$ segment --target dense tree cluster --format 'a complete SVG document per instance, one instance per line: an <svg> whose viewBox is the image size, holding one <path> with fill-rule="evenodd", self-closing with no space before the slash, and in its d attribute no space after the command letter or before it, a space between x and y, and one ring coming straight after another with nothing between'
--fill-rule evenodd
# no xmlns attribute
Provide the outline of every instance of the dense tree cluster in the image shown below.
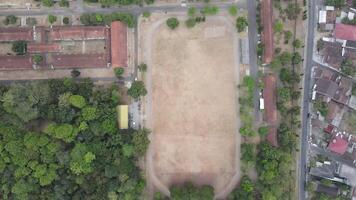
<svg viewBox="0 0 356 200"><path fill-rule="evenodd" d="M75 81L70 79L34 82L0 87L1 102L0 107L0 186L1 199L51 199L55 200L76 199L141 199L142 191L145 185L144 181L137 166L137 159L145 153L149 142L148 137L149 130L119 130L117 126L116 107L120 102L120 94L115 86L95 87L91 81L87 79Z"/></svg>
<svg viewBox="0 0 356 200"><path fill-rule="evenodd" d="M87 13L89 14L84 14L80 16L80 20L82 24L87 25L110 25L112 21L120 21L124 23L129 27L131 28L135 26L136 22L136 20L134 16L130 14L126 13L113 13L109 14L91 13Z"/></svg>

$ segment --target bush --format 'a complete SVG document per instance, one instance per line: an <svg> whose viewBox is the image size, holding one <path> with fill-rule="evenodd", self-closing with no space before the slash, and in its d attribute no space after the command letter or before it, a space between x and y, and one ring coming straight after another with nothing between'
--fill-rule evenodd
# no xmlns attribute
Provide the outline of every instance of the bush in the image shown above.
<svg viewBox="0 0 356 200"><path fill-rule="evenodd" d="M37 55L33 55L32 58L32 59L35 64L39 64L43 61L43 57L41 55L35 54Z"/></svg>
<svg viewBox="0 0 356 200"><path fill-rule="evenodd" d="M142 72L146 72L147 70L147 64L143 63L141 63L138 67L138 69Z"/></svg>
<svg viewBox="0 0 356 200"><path fill-rule="evenodd" d="M187 13L189 17L194 17L196 13L196 8L194 7L190 7L189 9L188 7L188 12Z"/></svg>
<svg viewBox="0 0 356 200"><path fill-rule="evenodd" d="M232 16L236 16L238 12L238 10L236 6L230 6L228 12L229 10L229 14Z"/></svg>
<svg viewBox="0 0 356 200"><path fill-rule="evenodd" d="M69 2L66 0L61 0L59 3L60 7L69 7Z"/></svg>
<svg viewBox="0 0 356 200"><path fill-rule="evenodd" d="M49 23L52 24L57 21L57 17L53 15L49 15L48 18Z"/></svg>
<svg viewBox="0 0 356 200"><path fill-rule="evenodd" d="M42 0L42 4L47 7L52 7L54 5L54 1L52 0Z"/></svg>
<svg viewBox="0 0 356 200"><path fill-rule="evenodd" d="M68 25L70 21L68 17L64 17L63 20L63 24Z"/></svg>
<svg viewBox="0 0 356 200"><path fill-rule="evenodd" d="M260 127L258 130L258 132L261 137L265 137L268 133L268 127Z"/></svg>
<svg viewBox="0 0 356 200"><path fill-rule="evenodd" d="M22 55L26 54L27 48L27 42L25 41L15 41L12 46L12 51L16 53L18 55Z"/></svg>
<svg viewBox="0 0 356 200"><path fill-rule="evenodd" d="M104 14L106 15L100 14L93 13L89 14L83 14L80 16L80 20L82 24L87 25L110 25L112 21L120 21L125 24L130 28L132 28L135 26L136 22L136 21L133 15L132 14L124 13L118 13Z"/></svg>
<svg viewBox="0 0 356 200"><path fill-rule="evenodd" d="M114 70L115 76L119 78L123 75L124 71L124 68L120 67L119 68L115 68Z"/></svg>
<svg viewBox="0 0 356 200"><path fill-rule="evenodd" d="M202 14L205 15L216 15L219 11L218 7L214 6L205 6L201 11Z"/></svg>
<svg viewBox="0 0 356 200"><path fill-rule="evenodd" d="M7 25L12 24L16 24L18 18L17 17L13 15L10 15L6 17L4 21L4 24Z"/></svg>
<svg viewBox="0 0 356 200"><path fill-rule="evenodd" d="M128 90L127 92L128 94L129 95L135 99L137 99L141 96L145 96L147 93L147 91L143 82L141 81L134 81L131 86Z"/></svg>
<svg viewBox="0 0 356 200"><path fill-rule="evenodd" d="M26 19L26 24L30 26L33 26L37 24L37 20L35 18L29 17Z"/></svg>
<svg viewBox="0 0 356 200"><path fill-rule="evenodd" d="M146 11L144 12L143 13L143 17L148 18L151 16L151 13L147 11Z"/></svg>
<svg viewBox="0 0 356 200"><path fill-rule="evenodd" d="M191 28L195 26L196 24L196 20L194 18L190 18L186 20L185 23L188 28Z"/></svg>
<svg viewBox="0 0 356 200"><path fill-rule="evenodd" d="M78 108L82 108L85 107L86 103L86 101L83 96L77 95L73 95L69 97L69 101L71 105Z"/></svg>
<svg viewBox="0 0 356 200"><path fill-rule="evenodd" d="M238 17L236 20L236 27L238 31L238 32L242 32L245 31L246 27L248 26L248 22L246 18L244 17Z"/></svg>
<svg viewBox="0 0 356 200"><path fill-rule="evenodd" d="M172 18L168 18L166 22L167 26L171 29L173 30L177 28L179 26L179 22L177 18L171 17Z"/></svg>

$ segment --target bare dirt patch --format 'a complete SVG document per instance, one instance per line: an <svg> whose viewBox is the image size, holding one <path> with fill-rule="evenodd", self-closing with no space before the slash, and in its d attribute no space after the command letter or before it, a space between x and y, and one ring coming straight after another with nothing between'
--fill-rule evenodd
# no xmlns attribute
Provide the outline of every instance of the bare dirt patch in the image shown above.
<svg viewBox="0 0 356 200"><path fill-rule="evenodd" d="M199 185L206 184L214 186L216 193L222 192L230 184L232 177L239 173L239 154L240 138L238 134L237 100L236 87L238 80L237 52L235 31L220 17L208 19L206 23L200 24L192 29L187 29L182 21L180 27L176 30L172 31L167 28L164 21L159 22L155 21L150 25L158 27L151 33L152 38L147 38L145 43L150 44L147 50L149 55L146 61L149 65L147 84L149 88L147 121L146 125L153 131L151 146L153 172L158 180L167 187L187 181L191 181Z"/></svg>

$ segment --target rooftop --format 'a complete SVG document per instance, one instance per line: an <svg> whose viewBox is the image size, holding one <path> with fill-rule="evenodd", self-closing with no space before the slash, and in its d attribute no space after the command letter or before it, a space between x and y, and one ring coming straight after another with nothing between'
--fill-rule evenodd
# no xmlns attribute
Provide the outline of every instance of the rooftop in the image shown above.
<svg viewBox="0 0 356 200"><path fill-rule="evenodd" d="M126 26L122 23L118 21L115 21L111 23L111 61L112 67L126 67L127 65L127 30Z"/></svg>
<svg viewBox="0 0 356 200"><path fill-rule="evenodd" d="M349 40L356 41L356 26L343 24L341 23L337 23L335 26L335 30L334 32L335 38L345 40Z"/></svg>
<svg viewBox="0 0 356 200"><path fill-rule="evenodd" d="M276 87L277 89L276 75L274 74L270 74L268 75L267 75L263 78L264 84L263 94L265 105L264 120L270 125L275 125L277 122L277 108L276 104L277 100Z"/></svg>
<svg viewBox="0 0 356 200"><path fill-rule="evenodd" d="M338 136L333 137L329 143L328 148L331 151L338 154L343 155L346 151L348 146L348 142L347 139L340 135L336 135Z"/></svg>
<svg viewBox="0 0 356 200"><path fill-rule="evenodd" d="M273 43L273 32L272 21L273 11L272 4L272 0L262 0L262 23L263 29L262 38L264 46L263 63L269 64L272 61L274 52Z"/></svg>

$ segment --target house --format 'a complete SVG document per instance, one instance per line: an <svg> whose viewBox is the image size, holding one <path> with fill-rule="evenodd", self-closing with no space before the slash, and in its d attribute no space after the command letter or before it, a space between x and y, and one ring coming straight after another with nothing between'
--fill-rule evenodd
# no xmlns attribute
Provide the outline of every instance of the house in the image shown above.
<svg viewBox="0 0 356 200"><path fill-rule="evenodd" d="M351 92L352 82L351 80L345 77L338 76L335 80L324 78L317 79L314 86L314 90L315 92L325 96L328 98L328 102L333 99L335 102L347 105L351 96Z"/></svg>
<svg viewBox="0 0 356 200"><path fill-rule="evenodd" d="M346 184L351 185L349 186L354 186L355 188L356 184L356 168L354 167L353 167L343 164L342 166L341 164L339 176L345 178L346 180Z"/></svg>
<svg viewBox="0 0 356 200"><path fill-rule="evenodd" d="M334 186L335 187L331 186L326 186L322 184L318 184L316 190L316 192L319 192L327 194L332 197L337 197L340 192L340 189L339 188Z"/></svg>
<svg viewBox="0 0 356 200"><path fill-rule="evenodd" d="M328 148L331 151L340 155L342 155L346 152L348 145L349 141L348 143L347 137L346 139L342 134L337 134L337 135L333 137L329 143Z"/></svg>
<svg viewBox="0 0 356 200"><path fill-rule="evenodd" d="M319 11L319 18L318 22L319 26L322 31L329 31L333 30L335 25L334 26L336 19L336 13L333 6L326 6L325 8Z"/></svg>
<svg viewBox="0 0 356 200"><path fill-rule="evenodd" d="M341 40L345 40L356 41L356 26L339 23L336 23L334 33L334 37L337 39Z"/></svg>
<svg viewBox="0 0 356 200"><path fill-rule="evenodd" d="M277 133L277 121L278 123L277 114L278 116L276 102L277 104L277 78L275 74L269 74L263 77L264 84L263 94L264 102L264 120L268 125L269 126L268 130L268 134L266 138L269 143L274 146L278 146Z"/></svg>
<svg viewBox="0 0 356 200"><path fill-rule="evenodd" d="M339 70L342 63L344 59L342 54L343 46L342 48L342 43L336 42L324 42L324 46L323 47L319 52L322 57L322 62L327 64L332 67Z"/></svg>
<svg viewBox="0 0 356 200"><path fill-rule="evenodd" d="M341 104L334 102L336 101L331 100L328 104L328 110L326 118L325 118L327 122L337 127L340 125L344 112L344 106Z"/></svg>
<svg viewBox="0 0 356 200"><path fill-rule="evenodd" d="M127 65L127 29L125 25L121 22L117 21L115 21L111 23L111 63L112 67L116 68L117 67L126 67Z"/></svg>
<svg viewBox="0 0 356 200"><path fill-rule="evenodd" d="M273 42L273 30L272 19L273 13L272 0L262 0L262 22L263 30L262 37L262 41L264 45L264 50L262 59L264 64L270 64L273 58L274 51Z"/></svg>

